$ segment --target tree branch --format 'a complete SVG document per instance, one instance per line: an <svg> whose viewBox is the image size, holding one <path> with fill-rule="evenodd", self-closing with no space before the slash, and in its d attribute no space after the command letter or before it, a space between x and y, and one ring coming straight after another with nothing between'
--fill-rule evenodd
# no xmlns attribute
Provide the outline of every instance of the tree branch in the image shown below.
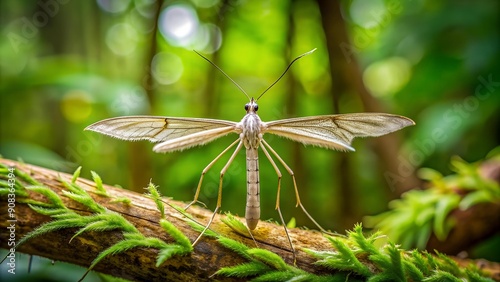
<svg viewBox="0 0 500 282"><path fill-rule="evenodd" d="M207 279L220 268L245 262L245 260L229 250L223 247L212 238L204 237L195 247L193 253L189 256L171 258L159 268L155 268L155 258L158 254L158 250L138 248L106 258L95 267L96 271L128 279L149 281L157 279L180 281ZM86 232L69 242L76 229L64 229L59 231L37 237L20 246L18 251L88 267L92 261L100 252L122 239L121 232ZM143 195L120 188L104 185L111 197L107 198L96 194L95 183L86 179L80 178L75 182L86 190L96 202L110 210L121 214L146 236L158 237L169 243L173 241L159 225L160 215L154 202ZM31 175L36 180L59 194L67 207L81 214L90 214L87 208L63 196L63 191L67 189L59 182L59 177L69 181L73 176L66 174L35 166L4 159L0 159L0 163ZM254 235L259 247L271 250L292 264L292 257L283 227L261 221ZM16 237L17 241L29 232L52 219L34 212L27 204L17 202L15 209L17 220ZM297 249L304 248L320 249L329 243L319 232L299 230L293 230L290 234ZM166 218L178 228L193 242L200 234L189 226L182 215L173 208L166 206ZM250 246L255 246L252 240L238 235L223 223L217 215L211 226L212 230ZM311 272L319 272L313 264L313 258L303 252L297 251L297 266ZM211 211L194 206L187 211L198 221L205 224L212 215ZM7 248L8 234L4 231L8 225L7 213L1 212L0 217L0 247ZM112 199L126 197L131 200L131 204L113 203ZM47 201L39 194L30 192L30 200ZM0 210L7 211L7 202L3 199L0 203ZM167 199L168 203L182 207L186 204ZM232 280L217 277L222 280Z"/></svg>
<svg viewBox="0 0 500 282"><path fill-rule="evenodd" d="M223 267L233 266L246 262L242 257L218 243L214 238L204 237L195 247L193 252L185 256L175 256L169 259L159 267L155 266L158 250L151 248L134 248L119 254L108 256L96 265L95 270L104 273L136 281L153 281L157 280L178 281L207 281L218 270ZM100 252L122 239L122 231L85 232L69 241L77 229L69 228L36 237L21 245L17 251L88 267ZM75 183L86 190L98 204L120 214L146 236L156 237L170 244L175 240L159 226L160 214L153 200L143 195L120 188L104 185L110 197L101 196L97 192L95 183L79 177ZM43 185L48 187L59 195L66 207L80 214L91 214L88 208L65 197L63 191L67 190L61 183L60 178L70 182L73 176L47 169L0 158L0 164L10 167L14 167L17 171L26 173ZM319 232L293 228L289 232L297 252L296 266L306 271L318 274L327 273L326 269L313 264L316 260L301 250L305 248L316 250L331 250L329 241ZM267 249L285 259L286 263L293 264L292 256L282 227L271 223L261 222L254 233L259 248ZM16 220L16 241L43 224L53 219L35 212L18 196L15 208ZM199 234L188 225L183 215L168 205L165 209L166 218L193 242ZM251 247L255 246L252 240L237 234L226 225L219 220L223 216L217 215L211 226L213 231L243 243ZM4 232L9 224L7 214L7 201L3 198L0 204L0 243L1 248L10 248L7 244L10 232ZM212 214L210 211L197 207L192 207L188 211L198 222L206 223ZM494 263L482 269L490 273L500 272L500 265ZM46 202L46 198L40 194L29 191L29 199ZM132 203L113 202L113 199L128 197ZM235 281L241 279L216 276L220 281ZM455 259L461 264L469 265L475 261ZM179 206L184 206L184 203L166 199L167 202ZM483 263L477 265L482 267Z"/></svg>

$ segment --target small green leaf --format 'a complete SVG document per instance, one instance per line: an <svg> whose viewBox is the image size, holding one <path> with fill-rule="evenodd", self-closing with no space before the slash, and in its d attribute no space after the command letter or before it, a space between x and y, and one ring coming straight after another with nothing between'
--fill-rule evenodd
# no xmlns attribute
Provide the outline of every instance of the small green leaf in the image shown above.
<svg viewBox="0 0 500 282"><path fill-rule="evenodd" d="M70 242L76 237L87 231L99 231L99 232L116 229L120 229L122 227L121 225L111 221L103 219L104 220L98 220L87 224L75 233L70 240Z"/></svg>
<svg viewBox="0 0 500 282"><path fill-rule="evenodd" d="M403 263L404 269L411 281L422 281L422 280L424 277L423 273L420 270L416 265L412 263L412 261L407 258L403 260Z"/></svg>
<svg viewBox="0 0 500 282"><path fill-rule="evenodd" d="M75 184L80 175L80 173L82 168L80 165L75 171L72 177L71 182L71 183Z"/></svg>
<svg viewBox="0 0 500 282"><path fill-rule="evenodd" d="M229 238L221 236L217 238L217 241L225 247L237 253L246 259L252 261L254 260L247 252L250 248L244 244Z"/></svg>
<svg viewBox="0 0 500 282"><path fill-rule="evenodd" d="M130 198L126 197L118 197L113 199L109 202L112 203L121 203L128 206L132 203Z"/></svg>
<svg viewBox="0 0 500 282"><path fill-rule="evenodd" d="M437 253L438 259L439 257L438 263L438 267L439 269L450 273L456 276L460 276L460 269L457 263L449 257L443 254L439 253Z"/></svg>
<svg viewBox="0 0 500 282"><path fill-rule="evenodd" d="M40 214L51 216L65 214L73 211L71 211L65 208L61 208L57 207L56 208L52 207L44 207L36 205L28 204L29 207L34 211Z"/></svg>
<svg viewBox="0 0 500 282"><path fill-rule="evenodd" d="M433 272L431 276L424 279L421 281L430 282L440 282L444 281L453 282L463 282L460 278L456 277L452 274L444 271L437 270Z"/></svg>
<svg viewBox="0 0 500 282"><path fill-rule="evenodd" d="M189 251L192 251L192 245L188 237L184 235L181 231L168 221L164 219L160 219L160 225L167 233L171 235L178 244L184 248Z"/></svg>
<svg viewBox="0 0 500 282"><path fill-rule="evenodd" d="M425 245L426 246L432 231L432 222L428 222L428 223L420 227L420 228L416 234L415 233L416 237L414 241L416 242L416 247L420 249L425 249Z"/></svg>
<svg viewBox="0 0 500 282"><path fill-rule="evenodd" d="M287 264L283 261L283 259L276 254L270 251L264 249L252 248L247 251L252 257L278 270L287 270L288 268Z"/></svg>
<svg viewBox="0 0 500 282"><path fill-rule="evenodd" d="M442 199L436 204L436 212L434 222L434 231L437 238L441 241L445 240L452 226L450 226L451 222L446 222L447 217L450 211L458 207L458 203L460 202L460 196L453 194L449 194L447 195L443 195Z"/></svg>
<svg viewBox="0 0 500 282"><path fill-rule="evenodd" d="M428 276L430 273L430 267L428 267L428 264L425 257L417 250L413 250L411 253L411 260L415 266L416 267L418 268L420 272L422 272L424 276Z"/></svg>
<svg viewBox="0 0 500 282"><path fill-rule="evenodd" d="M103 183L101 178L96 172L92 171L90 171L94 182L96 184L96 188L99 193L100 191L99 195L106 196L108 196L108 194L106 190L103 186Z"/></svg>
<svg viewBox="0 0 500 282"><path fill-rule="evenodd" d="M82 204L87 207L92 211L98 213L104 213L107 209L96 202L85 190L80 190L82 191L70 192L66 191L62 191L63 195L64 195L72 200Z"/></svg>
<svg viewBox="0 0 500 282"><path fill-rule="evenodd" d="M389 255L391 263L390 269L390 273L393 274L393 279L397 280L398 281L406 281L406 278L404 272L401 255L400 251L393 243L389 243L389 244L386 249Z"/></svg>
<svg viewBox="0 0 500 282"><path fill-rule="evenodd" d="M370 269L359 261L352 250L340 239L329 236L327 238L338 252L338 254L333 254L323 260L318 262L319 263L328 267L331 269L337 269L349 271L353 271L363 276L368 277L372 275Z"/></svg>
<svg viewBox="0 0 500 282"><path fill-rule="evenodd" d="M491 202L495 200L495 199L489 191L485 190L479 190L477 191L471 192L464 196L462 200L460 202L459 207L461 210L465 210L477 204L487 202Z"/></svg>
<svg viewBox="0 0 500 282"><path fill-rule="evenodd" d="M460 157L458 156L453 156L450 161L450 164L453 171L457 172L457 174L467 175L471 175L477 172L477 165L475 164L468 163Z"/></svg>
<svg viewBox="0 0 500 282"><path fill-rule="evenodd" d="M245 277L255 276L269 271L272 269L264 263L257 261L253 261L251 262L242 264L231 267L224 267L218 270L215 274L230 277L247 278Z"/></svg>
<svg viewBox="0 0 500 282"><path fill-rule="evenodd" d="M44 186L30 186L26 188L29 190L43 195L56 207L67 209L64 204L59 195L55 192L48 188Z"/></svg>
<svg viewBox="0 0 500 282"><path fill-rule="evenodd" d="M147 194L155 203L161 215L161 219L165 217L165 210L163 202L162 197L156 186L155 186L151 181L146 189L148 190L149 194Z"/></svg>
<svg viewBox="0 0 500 282"><path fill-rule="evenodd" d="M335 254L331 251L319 251L308 249L302 249L303 251L312 256L318 259L324 259L329 257Z"/></svg>
<svg viewBox="0 0 500 282"><path fill-rule="evenodd" d="M310 281L310 279L308 280L302 280L306 277L302 277L302 279L296 275L295 273L288 271L272 271L261 275L251 280L254 282L258 282L287 281Z"/></svg>
<svg viewBox="0 0 500 282"><path fill-rule="evenodd" d="M30 185L41 186L42 184L37 181L28 174L30 173L26 173L18 169L15 169L15 175L20 179Z"/></svg>
<svg viewBox="0 0 500 282"><path fill-rule="evenodd" d="M160 267L163 263L172 257L176 255L182 255L187 253L186 249L183 246L170 244L160 249L159 253L157 257L156 267Z"/></svg>
<svg viewBox="0 0 500 282"><path fill-rule="evenodd" d="M443 176L440 172L430 168L420 168L417 172L418 177L424 180L433 181L439 180L443 178Z"/></svg>
<svg viewBox="0 0 500 282"><path fill-rule="evenodd" d="M24 185L17 180L15 181L14 186L6 180L0 180L0 195L5 196L12 193L12 188L14 188L14 192L17 197L27 197L29 196Z"/></svg>
<svg viewBox="0 0 500 282"><path fill-rule="evenodd" d="M352 238L361 249L369 254L379 254L378 250L373 243L375 239L375 237L371 237L368 239L364 236L363 232L362 227L359 223L354 227L354 231L347 232L349 233L349 238Z"/></svg>
<svg viewBox="0 0 500 282"><path fill-rule="evenodd" d="M103 251L94 259L92 263L88 269L89 270L93 269L102 259L109 255L114 255L135 248L140 247L151 248L155 248L159 249L166 248L167 244L161 240L157 238L149 237L143 237L139 239L127 239L120 241Z"/></svg>
<svg viewBox="0 0 500 282"><path fill-rule="evenodd" d="M226 217L221 218L221 221L224 223L233 230L238 233L244 236L250 236L249 231L247 227L239 220L235 218L230 212L226 213Z"/></svg>
<svg viewBox="0 0 500 282"><path fill-rule="evenodd" d="M36 229L32 231L27 234L17 243L16 248L24 243L29 240L35 237L51 232L63 229L75 227L83 227L86 223L85 221L79 218L67 218L69 219L51 221L44 224L40 226Z"/></svg>

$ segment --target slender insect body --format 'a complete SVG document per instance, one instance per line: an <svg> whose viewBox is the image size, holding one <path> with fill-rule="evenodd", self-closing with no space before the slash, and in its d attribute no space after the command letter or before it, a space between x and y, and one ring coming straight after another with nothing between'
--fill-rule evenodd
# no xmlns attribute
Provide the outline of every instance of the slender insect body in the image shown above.
<svg viewBox="0 0 500 282"><path fill-rule="evenodd" d="M262 122L256 112L258 108L258 106L252 98L251 101L245 105L247 113L240 123L242 128L242 132L240 135L241 141L244 145L246 149L247 184L246 210L245 215L247 225L250 230L254 230L256 227L260 218L260 187L259 174L258 151L262 137Z"/></svg>
<svg viewBox="0 0 500 282"><path fill-rule="evenodd" d="M251 230L255 229L259 221L260 217L260 187L259 174L258 151L256 148L247 148L246 151L247 180L247 186L246 209L245 216L248 228Z"/></svg>

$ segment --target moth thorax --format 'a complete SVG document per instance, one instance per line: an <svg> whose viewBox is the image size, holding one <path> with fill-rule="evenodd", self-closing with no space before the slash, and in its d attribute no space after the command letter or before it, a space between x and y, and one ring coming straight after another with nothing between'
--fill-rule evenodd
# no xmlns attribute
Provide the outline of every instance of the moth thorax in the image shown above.
<svg viewBox="0 0 500 282"><path fill-rule="evenodd" d="M243 141L246 148L258 148L260 143L260 126L261 122L259 117L255 114L247 114L243 121Z"/></svg>

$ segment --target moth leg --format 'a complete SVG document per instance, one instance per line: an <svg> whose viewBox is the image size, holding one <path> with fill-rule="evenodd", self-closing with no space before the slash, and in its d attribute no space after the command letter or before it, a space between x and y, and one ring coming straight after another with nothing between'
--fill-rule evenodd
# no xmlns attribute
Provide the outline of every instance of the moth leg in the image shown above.
<svg viewBox="0 0 500 282"><path fill-rule="evenodd" d="M262 139L261 138L261 142L266 146L261 146L262 150L268 159L275 170L276 173L278 177L278 182L277 195L276 206L275 208L278 212L280 219L282 223L288 240L290 245L293 256L293 260L295 264L296 258L296 253L290 236L288 230L284 221L280 207L280 197L281 183L282 175L279 169L267 150L266 145L276 156L276 152L274 152L270 146Z"/></svg>
<svg viewBox="0 0 500 282"><path fill-rule="evenodd" d="M201 174L200 178L195 194L193 201L190 202L184 209L186 210L192 205L198 201L199 194L201 189L202 182L205 175L216 162L230 149L240 141L240 138L238 138L224 150L213 160L205 167Z"/></svg>
<svg viewBox="0 0 500 282"><path fill-rule="evenodd" d="M321 231L325 233L332 234L332 232L329 232L325 230L322 226L317 223L314 219L308 212L302 204L300 199L299 192L298 190L294 173L290 168L277 153L268 143L263 140L262 139L263 146L261 147L267 147L285 168L292 178L295 192L296 196L297 202L296 206L300 206L303 211L306 215ZM279 206L279 202L277 202L277 206Z"/></svg>
<svg viewBox="0 0 500 282"><path fill-rule="evenodd" d="M239 141L238 145L228 161L221 171L220 174L218 194L217 204L215 209L208 223L200 234L197 238L193 243L192 246L195 246L209 227L214 219L216 214L220 208L221 206L222 188L223 178L225 173L232 162L242 147L243 143L240 139L238 139L234 142L227 148L213 161L206 167L210 168L216 160L220 158L222 154L232 147L236 144L236 141ZM196 202L196 197L195 199L193 202ZM204 172L205 174L205 169Z"/></svg>

